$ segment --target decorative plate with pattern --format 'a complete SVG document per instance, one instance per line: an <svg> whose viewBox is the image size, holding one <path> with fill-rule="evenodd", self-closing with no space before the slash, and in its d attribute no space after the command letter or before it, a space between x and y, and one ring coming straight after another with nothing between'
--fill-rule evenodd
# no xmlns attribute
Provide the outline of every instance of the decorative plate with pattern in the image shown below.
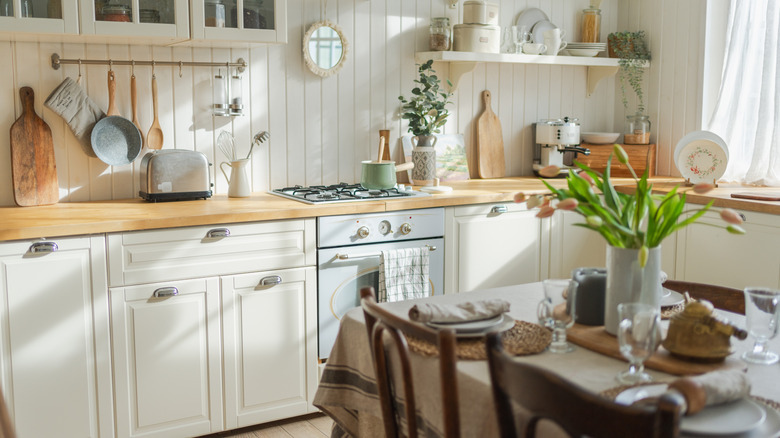
<svg viewBox="0 0 780 438"><path fill-rule="evenodd" d="M674 161L682 176L694 184L702 182L716 182L725 172L728 159L728 152L725 141L716 134L709 131L696 131L685 136L677 144L674 155Z"/></svg>

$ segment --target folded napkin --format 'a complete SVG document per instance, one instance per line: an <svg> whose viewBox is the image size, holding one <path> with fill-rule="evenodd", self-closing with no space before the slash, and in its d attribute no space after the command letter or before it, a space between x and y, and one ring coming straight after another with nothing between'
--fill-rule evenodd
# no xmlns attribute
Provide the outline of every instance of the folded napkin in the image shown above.
<svg viewBox="0 0 780 438"><path fill-rule="evenodd" d="M498 299L487 300L471 302L466 302L455 305L445 305L424 303L413 306L408 313L411 320L424 323L429 322L441 323L446 322L456 322L471 321L485 319L499 315L509 311L510 303L504 300Z"/></svg>
<svg viewBox="0 0 780 438"><path fill-rule="evenodd" d="M669 388L680 391L686 399L688 407L686 414L694 414L706 406L720 404L738 400L750 395L751 385L746 375L742 370L730 370L716 371L696 376L678 379L669 384Z"/></svg>

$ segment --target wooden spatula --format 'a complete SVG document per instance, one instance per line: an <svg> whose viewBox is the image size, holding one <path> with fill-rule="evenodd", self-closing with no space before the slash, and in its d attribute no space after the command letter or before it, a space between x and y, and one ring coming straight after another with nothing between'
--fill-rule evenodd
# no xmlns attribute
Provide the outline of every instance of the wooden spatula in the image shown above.
<svg viewBox="0 0 780 438"><path fill-rule="evenodd" d="M44 205L57 203L59 198L58 183L51 130L47 124L35 113L34 104L34 93L31 87L24 87L19 90L23 108L22 115L13 123L10 132L11 165L15 204L22 206Z"/></svg>

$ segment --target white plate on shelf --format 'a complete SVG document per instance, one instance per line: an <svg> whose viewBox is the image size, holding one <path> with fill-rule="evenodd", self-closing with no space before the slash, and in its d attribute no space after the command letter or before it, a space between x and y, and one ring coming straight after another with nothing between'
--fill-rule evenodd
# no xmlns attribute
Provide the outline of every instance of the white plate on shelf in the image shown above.
<svg viewBox="0 0 780 438"><path fill-rule="evenodd" d="M544 43L544 32L548 30L557 29L557 26L551 22L547 20L543 20L536 23L531 30L535 43Z"/></svg>
<svg viewBox="0 0 780 438"><path fill-rule="evenodd" d="M674 161L683 178L689 179L691 183L710 182L717 181L725 172L729 156L726 143L719 135L709 131L696 131L686 135L677 143L674 154Z"/></svg>
<svg viewBox="0 0 780 438"><path fill-rule="evenodd" d="M566 50L569 54L571 56L589 57L593 57L597 56L599 52L604 51L597 49L579 49L571 48L567 47Z"/></svg>
<svg viewBox="0 0 780 438"><path fill-rule="evenodd" d="M597 132L581 132L581 138L583 142L591 144L606 144L615 143L619 137L621 133Z"/></svg>
<svg viewBox="0 0 780 438"><path fill-rule="evenodd" d="M764 405L746 398L734 402L704 407L698 414L683 417L680 424L680 430L685 433L708 436L717 436L723 438L763 437L772 436L771 434L756 435L767 419L769 410ZM633 387L622 392L615 398L615 402L626 405L630 405L636 401L648 397L660 396L667 388L667 384L657 384Z"/></svg>
<svg viewBox="0 0 780 438"><path fill-rule="evenodd" d="M527 8L522 11L518 16L515 22L519 33L521 26L526 26L526 32L532 32L532 29L537 22L541 21L545 21L549 20L548 16L541 9L535 8ZM543 44L543 40L538 42Z"/></svg>

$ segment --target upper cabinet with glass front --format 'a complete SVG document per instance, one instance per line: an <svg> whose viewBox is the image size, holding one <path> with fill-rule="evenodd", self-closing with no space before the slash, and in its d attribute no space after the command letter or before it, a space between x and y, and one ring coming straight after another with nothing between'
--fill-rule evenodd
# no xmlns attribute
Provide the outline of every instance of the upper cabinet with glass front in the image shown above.
<svg viewBox="0 0 780 438"><path fill-rule="evenodd" d="M40 34L53 35L77 35L79 32L77 10L78 12L78 0L0 0L0 39L21 40L40 40Z"/></svg>
<svg viewBox="0 0 780 438"><path fill-rule="evenodd" d="M219 46L235 46L234 42L257 43L287 43L286 0L192 0L191 21L192 44L196 45Z"/></svg>
<svg viewBox="0 0 780 438"><path fill-rule="evenodd" d="M90 35L118 43L147 43L154 44L179 42L189 39L189 9L188 0L80 0L81 35Z"/></svg>

